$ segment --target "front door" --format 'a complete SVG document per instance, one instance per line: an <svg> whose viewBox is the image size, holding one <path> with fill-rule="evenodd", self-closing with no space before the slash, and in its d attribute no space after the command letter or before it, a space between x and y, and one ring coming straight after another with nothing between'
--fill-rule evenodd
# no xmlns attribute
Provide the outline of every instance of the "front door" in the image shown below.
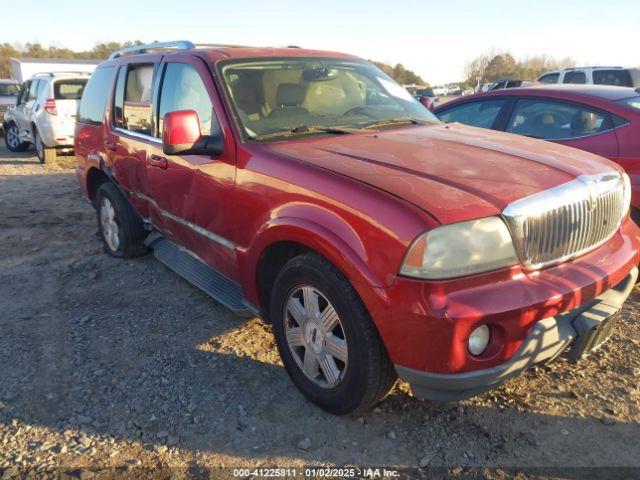
<svg viewBox="0 0 640 480"><path fill-rule="evenodd" d="M232 148L226 148L222 158L213 158L208 155L165 155L160 144L151 144L149 148L147 162L147 176L151 194L156 203L157 214L162 218L162 229L168 234L178 239L180 243L223 273L228 273L229 264L235 252L220 234L222 217L220 205L229 199L235 177L234 153ZM191 56L175 58L163 64L157 112L158 116L158 138L162 137L164 116L169 112L185 110L194 110L198 113L202 135L220 134L220 124L214 109L215 91L210 73L201 59Z"/></svg>

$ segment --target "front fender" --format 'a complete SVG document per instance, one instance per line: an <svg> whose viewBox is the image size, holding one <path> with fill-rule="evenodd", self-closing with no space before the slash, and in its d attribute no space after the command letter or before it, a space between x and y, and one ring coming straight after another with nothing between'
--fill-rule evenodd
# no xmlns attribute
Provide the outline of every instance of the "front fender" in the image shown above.
<svg viewBox="0 0 640 480"><path fill-rule="evenodd" d="M249 247L244 250L239 247L238 260L240 264L246 296L254 302L259 303L258 287L258 275L262 256L269 246L279 242L295 242L318 252L326 258L341 271L357 290L362 286L380 287L384 285L384 279L372 269L368 262L369 257L362 241L353 229L343 221L328 213L320 217L330 222L319 223L317 218L312 220L307 216L284 216L271 219L258 231ZM387 269L383 266L379 266L383 270Z"/></svg>

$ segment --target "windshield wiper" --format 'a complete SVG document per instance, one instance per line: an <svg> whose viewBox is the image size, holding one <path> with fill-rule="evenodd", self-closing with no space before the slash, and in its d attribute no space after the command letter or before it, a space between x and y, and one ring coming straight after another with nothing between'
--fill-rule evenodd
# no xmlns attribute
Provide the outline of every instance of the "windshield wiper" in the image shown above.
<svg viewBox="0 0 640 480"><path fill-rule="evenodd" d="M338 134L346 134L358 132L360 130L346 127L330 126L314 126L300 125L289 129L291 130L270 133L255 135L253 139L265 139L282 136L287 136L303 134L323 133Z"/></svg>
<svg viewBox="0 0 640 480"><path fill-rule="evenodd" d="M403 124L424 125L428 125L436 122L427 122L429 121L413 118L396 118L394 119L388 119L375 121L365 124L362 128L366 129L376 127L384 126L389 125Z"/></svg>

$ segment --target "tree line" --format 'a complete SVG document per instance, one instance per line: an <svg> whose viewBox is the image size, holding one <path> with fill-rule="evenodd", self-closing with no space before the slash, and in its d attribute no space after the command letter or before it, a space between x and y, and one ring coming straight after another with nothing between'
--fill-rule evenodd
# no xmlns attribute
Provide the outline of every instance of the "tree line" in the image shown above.
<svg viewBox="0 0 640 480"><path fill-rule="evenodd" d="M464 72L465 76L464 85L472 87L478 84L478 76L481 83L487 83L503 78L507 78L523 80L534 80L547 71L576 65L570 57L559 59L546 55L539 55L517 60L508 52L491 50L466 63ZM0 44L0 78L9 78L12 74L10 58L19 58L23 57L36 58L105 59L115 50L141 44L143 43L139 40L123 42L107 42L97 43L91 50L79 51L52 46L44 47L38 43L27 43L22 46L16 46L6 42ZM399 63L394 66L381 62L371 61L377 66L400 84L430 85L421 76Z"/></svg>
<svg viewBox="0 0 640 480"><path fill-rule="evenodd" d="M47 58L80 59L106 59L112 51L140 44L143 42L137 41L128 41L126 42L111 42L97 43L92 49L84 51L75 51L67 48L51 47L44 47L38 43L28 43L23 46L15 46L6 42L0 44L0 78L11 78L12 72L10 61L11 58Z"/></svg>
<svg viewBox="0 0 640 480"><path fill-rule="evenodd" d="M7 42L0 44L0 78L10 78L12 74L10 58L52 58L75 59L105 59L115 50L141 44L141 41L129 41L124 43L118 42L111 42L97 43L92 49L84 51L76 51L68 48L50 47L44 47L38 43L28 43L23 46L15 46ZM398 64L394 67L385 63L377 62L373 62L380 68L397 81L402 84L427 84L419 75L405 68L402 64Z"/></svg>
<svg viewBox="0 0 640 480"><path fill-rule="evenodd" d="M483 83L488 83L504 78L534 81L542 74L548 71L575 66L575 61L569 57L559 59L546 55L538 55L516 60L510 53L491 50L466 63L465 72L465 84L471 87L476 86L478 82Z"/></svg>

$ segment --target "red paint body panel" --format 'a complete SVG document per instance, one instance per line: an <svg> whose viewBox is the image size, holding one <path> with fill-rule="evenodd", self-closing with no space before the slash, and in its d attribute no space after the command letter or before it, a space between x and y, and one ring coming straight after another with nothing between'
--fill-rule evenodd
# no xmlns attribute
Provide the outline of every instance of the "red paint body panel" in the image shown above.
<svg viewBox="0 0 640 480"><path fill-rule="evenodd" d="M496 365L511 357L534 323L592 298L621 279L638 262L639 230L627 220L616 235L601 247L577 259L531 275L515 268L447 281L418 281L397 276L411 242L419 235L442 224L498 214L510 202L566 182L581 174L602 172L618 168L607 160L581 151L541 141L459 125L414 126L384 131L259 144L241 142L215 76L211 74L217 61L234 57L285 56L346 56L334 53L287 49L219 49L124 57L103 65L123 65L130 61L185 62L195 65L206 84L225 140L224 154L220 157L163 155L160 139L135 137L111 127L111 102L107 104L104 125L76 124L77 175L84 196L92 197L91 178L99 169L112 177L126 192L132 204L141 216L226 276L240 284L248 301L261 305L258 286L260 263L267 248L279 242L297 242L322 254L344 273L364 301L395 364L435 372L460 372ZM471 357L464 346L468 332L482 320L496 326L495 344L484 357ZM148 161L152 155L167 157L167 169L158 168ZM115 151L105 149L104 140L115 142Z"/></svg>

